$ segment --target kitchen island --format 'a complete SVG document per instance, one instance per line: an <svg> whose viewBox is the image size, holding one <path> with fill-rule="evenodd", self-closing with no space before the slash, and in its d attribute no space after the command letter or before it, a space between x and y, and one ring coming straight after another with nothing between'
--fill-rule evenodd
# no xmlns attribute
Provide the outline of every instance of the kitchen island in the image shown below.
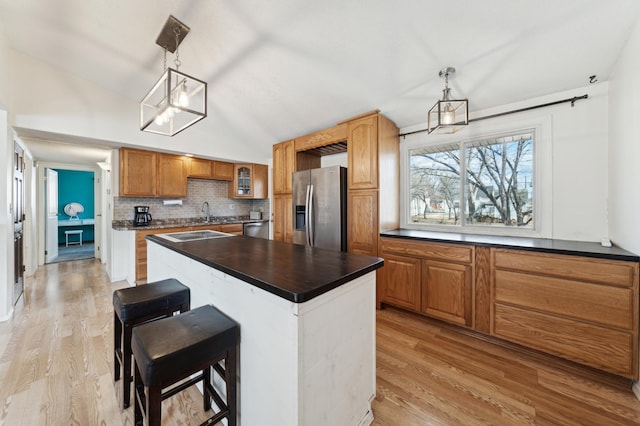
<svg viewBox="0 0 640 426"><path fill-rule="evenodd" d="M239 424L316 425L368 425L373 421L371 402L375 395L375 270L382 266L382 259L255 238L238 236L183 242L172 242L160 236L150 235L148 239L148 280L153 281L173 277L190 287L192 308L211 303L240 324L239 407Z"/></svg>

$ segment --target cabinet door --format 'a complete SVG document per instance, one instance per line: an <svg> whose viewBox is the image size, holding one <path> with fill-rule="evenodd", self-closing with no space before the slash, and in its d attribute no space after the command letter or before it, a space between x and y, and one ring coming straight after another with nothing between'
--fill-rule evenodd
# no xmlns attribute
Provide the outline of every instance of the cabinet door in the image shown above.
<svg viewBox="0 0 640 426"><path fill-rule="evenodd" d="M268 166L259 164L253 164L252 166L253 178L251 191L252 197L250 198L259 199L264 199L268 198Z"/></svg>
<svg viewBox="0 0 640 426"><path fill-rule="evenodd" d="M273 145L273 186L274 194L291 193L292 191L292 173L294 169L295 158L294 141L288 141Z"/></svg>
<svg viewBox="0 0 640 426"><path fill-rule="evenodd" d="M284 241L289 243L293 243L293 213L292 194L285 194L284 197Z"/></svg>
<svg viewBox="0 0 640 426"><path fill-rule="evenodd" d="M156 196L156 190L157 178L156 174L157 166L157 153L148 151L121 148L119 152L120 158L120 169L119 184L121 196L141 196L146 197Z"/></svg>
<svg viewBox="0 0 640 426"><path fill-rule="evenodd" d="M251 165L245 164L236 164L234 167L234 181L229 183L229 198L252 198L252 178L253 174Z"/></svg>
<svg viewBox="0 0 640 426"><path fill-rule="evenodd" d="M284 208L284 195L274 195L273 200L273 239L277 241L284 241L284 219L285 215Z"/></svg>
<svg viewBox="0 0 640 426"><path fill-rule="evenodd" d="M234 164L232 163L216 161L212 161L213 169L212 174L212 178L218 180L233 181L234 173Z"/></svg>
<svg viewBox="0 0 640 426"><path fill-rule="evenodd" d="M420 311L420 307L421 299L420 295L421 283L421 263L420 259L389 255L384 254L384 265L379 271L377 276L379 280L378 285L381 302L386 303L416 311Z"/></svg>
<svg viewBox="0 0 640 426"><path fill-rule="evenodd" d="M186 197L187 193L187 178L185 157L167 154L159 154L157 174L158 178L157 195L161 197Z"/></svg>
<svg viewBox="0 0 640 426"><path fill-rule="evenodd" d="M350 122L348 128L348 189L378 189L378 142L377 115L373 115Z"/></svg>
<svg viewBox="0 0 640 426"><path fill-rule="evenodd" d="M213 173L213 163L211 160L196 158L189 158L189 170L188 177L210 179Z"/></svg>
<svg viewBox="0 0 640 426"><path fill-rule="evenodd" d="M427 315L450 322L468 326L472 326L472 265L466 265L423 260L422 269L422 297L421 310Z"/></svg>
<svg viewBox="0 0 640 426"><path fill-rule="evenodd" d="M348 191L347 226L347 252L377 256L378 234L378 192L375 190Z"/></svg>
<svg viewBox="0 0 640 426"><path fill-rule="evenodd" d="M273 145L273 183L274 193L292 193L292 174L295 169L295 163L296 155L295 151L294 140L292 140Z"/></svg>
<svg viewBox="0 0 640 426"><path fill-rule="evenodd" d="M293 216L292 207L292 194L281 194L279 195L274 195L273 234L273 239L277 241L282 241L292 243L293 241L293 224L292 220Z"/></svg>

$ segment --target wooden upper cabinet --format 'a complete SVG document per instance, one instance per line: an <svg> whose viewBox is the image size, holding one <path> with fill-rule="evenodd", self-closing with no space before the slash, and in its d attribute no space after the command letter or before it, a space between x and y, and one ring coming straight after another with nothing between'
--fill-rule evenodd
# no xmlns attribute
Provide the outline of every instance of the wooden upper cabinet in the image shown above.
<svg viewBox="0 0 640 426"><path fill-rule="evenodd" d="M213 161L211 160L196 158L190 158L189 163L189 171L188 176L195 178L209 179L213 173Z"/></svg>
<svg viewBox="0 0 640 426"><path fill-rule="evenodd" d="M229 181L233 181L234 171L234 167L233 163L197 158L190 158L188 176L194 178L208 179Z"/></svg>
<svg viewBox="0 0 640 426"><path fill-rule="evenodd" d="M167 154L158 154L158 163L157 175L158 179L157 188L157 195L160 197L187 197L187 157Z"/></svg>
<svg viewBox="0 0 640 426"><path fill-rule="evenodd" d="M156 197L157 174L157 159L158 153L154 152L125 148L121 148L119 152L120 171L119 182L120 196Z"/></svg>
<svg viewBox="0 0 640 426"><path fill-rule="evenodd" d="M296 143L292 140L273 145L273 186L274 194L283 194L292 193L292 174L295 170L295 161L296 157L294 143Z"/></svg>
<svg viewBox="0 0 640 426"><path fill-rule="evenodd" d="M233 181L229 182L228 191L229 198L268 199L268 168L266 165L254 164L234 164L234 174Z"/></svg>
<svg viewBox="0 0 640 426"><path fill-rule="evenodd" d="M347 141L348 163L348 189L378 189L378 127L377 125L378 115L372 115L355 120L348 123L348 137Z"/></svg>
<svg viewBox="0 0 640 426"><path fill-rule="evenodd" d="M212 161L212 168L213 166L212 175L212 179L228 181L232 181L234 176L234 164L232 163L217 161Z"/></svg>

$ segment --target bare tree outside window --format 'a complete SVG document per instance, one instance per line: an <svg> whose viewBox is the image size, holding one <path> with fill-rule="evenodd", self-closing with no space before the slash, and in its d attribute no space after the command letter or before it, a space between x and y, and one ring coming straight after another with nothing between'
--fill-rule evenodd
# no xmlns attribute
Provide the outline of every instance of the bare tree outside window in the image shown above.
<svg viewBox="0 0 640 426"><path fill-rule="evenodd" d="M485 226L512 227L532 229L534 225L533 207L534 181L534 131L528 131L503 136L440 146L414 149L410 152L411 184L411 223L462 226Z"/></svg>

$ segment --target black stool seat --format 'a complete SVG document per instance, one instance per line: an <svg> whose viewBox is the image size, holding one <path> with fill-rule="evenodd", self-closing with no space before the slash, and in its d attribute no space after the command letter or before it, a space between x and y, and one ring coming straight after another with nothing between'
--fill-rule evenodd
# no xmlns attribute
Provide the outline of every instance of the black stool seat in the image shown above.
<svg viewBox="0 0 640 426"><path fill-rule="evenodd" d="M122 368L122 408L128 408L130 399L130 391L132 380L132 368L131 335L133 327L156 319L172 316L176 312L187 312L190 308L190 289L175 279L167 279L134 287L116 290L113 294L114 318L114 381L120 380Z"/></svg>
<svg viewBox="0 0 640 426"><path fill-rule="evenodd" d="M113 296L113 301L114 311L118 316L122 322L133 320L149 316L175 306L179 306L190 302L190 289L175 279L171 278L139 286L121 289L114 291Z"/></svg>
<svg viewBox="0 0 640 426"><path fill-rule="evenodd" d="M239 325L212 305L205 305L181 314L135 327L132 334L132 350L135 362L135 423L141 423L143 411L149 424L160 424L161 401L202 380L204 391L204 411L211 409L211 397L221 410L211 418L210 422L216 422L226 417L229 425L236 424L236 353L239 342ZM212 368L226 381L226 404L211 385ZM162 394L162 389L189 377L201 370L202 374L181 384ZM219 364L224 359L224 368Z"/></svg>

